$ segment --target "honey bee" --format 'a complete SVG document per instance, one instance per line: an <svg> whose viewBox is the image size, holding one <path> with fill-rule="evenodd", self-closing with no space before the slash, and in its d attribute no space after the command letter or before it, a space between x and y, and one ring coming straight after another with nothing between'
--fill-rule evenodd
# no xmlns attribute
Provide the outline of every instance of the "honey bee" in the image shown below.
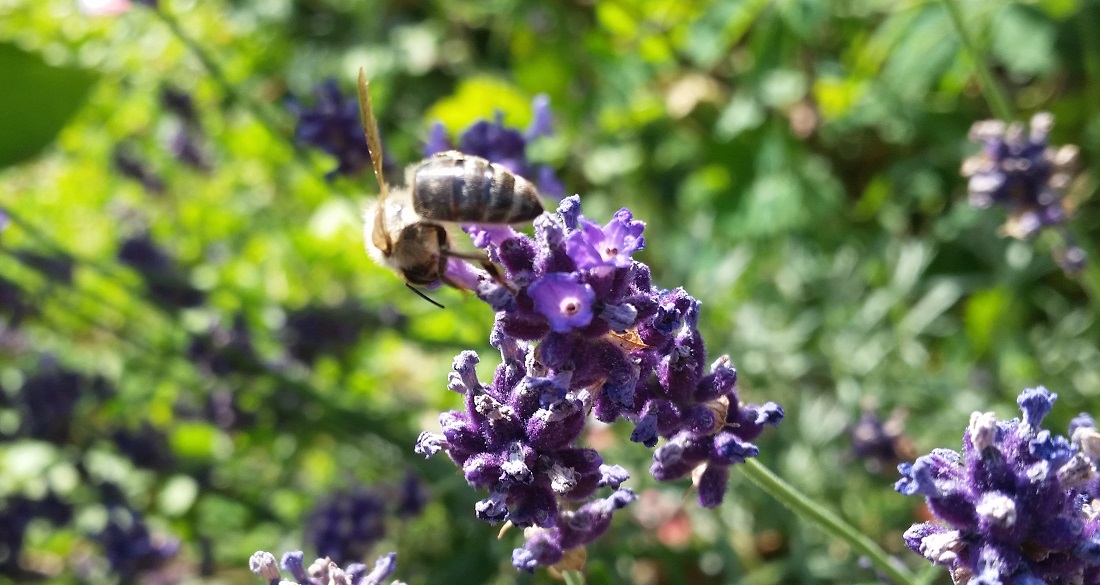
<svg viewBox="0 0 1100 585"><path fill-rule="evenodd" d="M438 153L406 169L406 186L390 191L382 170L383 153L369 92L369 85L364 70L359 69L358 96L368 149L379 188L379 197L364 210L364 235L366 251L378 264L388 267L404 279L409 289L438 306L415 287L443 283L462 290L466 288L445 276L449 259L468 260L478 263L496 280L507 286L497 268L484 255L464 253L453 249L448 227L454 225L510 225L530 222L544 211L536 187L529 181L483 158L454 151Z"/></svg>

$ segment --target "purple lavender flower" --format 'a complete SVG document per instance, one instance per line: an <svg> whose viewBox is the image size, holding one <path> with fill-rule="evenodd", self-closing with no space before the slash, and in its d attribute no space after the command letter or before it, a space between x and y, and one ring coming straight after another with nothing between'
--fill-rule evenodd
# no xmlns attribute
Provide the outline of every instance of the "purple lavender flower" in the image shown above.
<svg viewBox="0 0 1100 585"><path fill-rule="evenodd" d="M175 159L196 170L206 173L211 171L213 167L206 152L200 144L201 134L196 128L188 125L180 125L169 134L165 142L166 149Z"/></svg>
<svg viewBox="0 0 1100 585"><path fill-rule="evenodd" d="M55 527L59 527L69 523L72 518L72 506L50 491L43 499L32 499L22 496L13 496L0 499L0 548L5 554L0 557L0 575L16 578L23 577L26 570L20 565L21 554L27 529L31 523L37 519L44 519Z"/></svg>
<svg viewBox="0 0 1100 585"><path fill-rule="evenodd" d="M456 356L448 388L465 396L466 409L441 414L442 434L421 433L415 450L426 457L443 450L461 468L469 485L489 492L474 508L478 517L491 523L505 522L527 529L527 544L513 552L513 565L524 571L573 559L583 547L606 529L612 512L635 499L631 491L619 487L629 476L622 467L605 465L600 453L581 444L588 413L609 424L622 417L635 426L631 439L650 448L665 440L655 453L651 472L658 480L675 480L698 472L699 504L715 508L723 501L731 466L758 454L753 442L767 426L778 424L784 411L773 402L760 406L742 404L736 392L736 373L728 357L720 357L707 368L706 348L697 329L701 304L681 289L663 290L652 286L648 267L630 256L644 245L641 224L624 208L604 229L580 216L579 197L565 198L556 215L546 214L535 220L535 238L510 230L490 230L466 226L475 243L502 265L510 287L502 286L483 274L477 294L497 311L490 342L503 356L490 384L481 382L475 369L479 356L467 351ZM617 490L609 499L593 499L601 487Z"/></svg>
<svg viewBox="0 0 1100 585"><path fill-rule="evenodd" d="M27 301L25 291L15 282L0 276L0 314L7 316L9 325L17 325L25 318L32 315L36 312L33 306Z"/></svg>
<svg viewBox="0 0 1100 585"><path fill-rule="evenodd" d="M578 229L570 234L566 243L568 254L576 261L578 268L587 269L603 266L618 268L625 268L632 265L631 254L644 248L645 241L641 234L644 229L644 223L633 219L631 212L623 207L605 227L601 228L595 223L585 220Z"/></svg>
<svg viewBox="0 0 1100 585"><path fill-rule="evenodd" d="M360 488L352 491L335 493L317 505L307 521L306 539L313 544L320 557L329 559L340 566L350 562L361 562L374 543L381 539L385 532L385 503L380 496L368 490Z"/></svg>
<svg viewBox="0 0 1100 585"><path fill-rule="evenodd" d="M595 293L590 285L580 282L577 276L571 273L550 273L532 283L527 290L537 311L546 317L553 331L561 333L567 332L574 328L584 327L590 323L593 317L592 305L595 298Z"/></svg>
<svg viewBox="0 0 1100 585"><path fill-rule="evenodd" d="M156 195L162 195L166 189L165 183L149 166L146 161L142 160L128 144L119 144L114 149L112 158L115 169L123 176L138 181L147 192Z"/></svg>
<svg viewBox="0 0 1100 585"><path fill-rule="evenodd" d="M294 97L287 99L287 107L298 119L295 135L296 139L303 144L317 148L337 158L338 166L327 174L326 178L330 180L337 175L356 175L371 165L370 156L363 134L358 103L355 97L343 95L335 79L328 79L315 87L314 92L316 100L312 108L305 107Z"/></svg>
<svg viewBox="0 0 1100 585"><path fill-rule="evenodd" d="M152 470L166 472L170 471L175 463L174 455L166 435L147 421L143 421L136 429L125 428L116 430L111 434L111 438L118 450L129 459L135 466Z"/></svg>
<svg viewBox="0 0 1100 585"><path fill-rule="evenodd" d="M903 477L894 488L904 495L922 495L939 522L916 523L905 534L906 545L932 562L950 568L955 583L1000 584L1041 583L1063 585L1100 582L1100 522L1088 491L1097 476L1091 448L1100 444L1087 442L1088 427L1076 429L1073 442L1041 428L1041 421L1050 410L1057 396L1040 387L1023 391L1017 401L1023 413L1023 420L998 421L992 413L974 413L964 434L962 453L942 448L898 468Z"/></svg>
<svg viewBox="0 0 1100 585"><path fill-rule="evenodd" d="M326 354L343 355L358 342L362 334L370 330L384 327L403 328L407 319L392 307L387 306L373 311L357 303L348 302L330 306L313 304L288 310L284 334L284 342L291 356L306 364L313 365L319 357Z"/></svg>
<svg viewBox="0 0 1100 585"><path fill-rule="evenodd" d="M154 302L168 309L194 308L205 303L205 294L190 284L187 277L179 270L174 259L169 256L167 252L153 241L148 234L127 238L121 243L117 256L119 261L137 271L145 281L149 296Z"/></svg>
<svg viewBox="0 0 1100 585"><path fill-rule="evenodd" d="M163 108L174 115L187 124L193 125L197 125L199 121L193 98L191 94L170 85L163 85L161 89L159 96L160 103Z"/></svg>
<svg viewBox="0 0 1100 585"><path fill-rule="evenodd" d="M285 553L280 564L270 552L258 551L249 560L249 569L262 578L270 585L290 584L295 585L381 585L396 569L396 553L390 553L379 558L371 570L361 563L353 563L343 568L328 558L317 559L307 569L304 564L304 554L299 551ZM293 581L282 580L281 570L288 572L293 576ZM405 585L398 581L394 581L389 585Z"/></svg>
<svg viewBox="0 0 1100 585"><path fill-rule="evenodd" d="M74 422L74 418L80 398L95 382L85 378L78 373L58 366L51 357L45 357L39 371L29 376L23 383L13 401L20 423L17 435L51 442L59 445L67 443L70 439Z"/></svg>
<svg viewBox="0 0 1100 585"><path fill-rule="evenodd" d="M986 120L975 123L969 132L970 141L982 143L982 151L963 161L961 174L968 179L969 198L972 205L981 209L996 205L1006 208L1010 216L1001 229L1004 234L1021 240L1030 238L1044 228L1064 225L1070 216L1063 197L1073 178L1079 154L1079 148L1071 144L1055 148L1047 142L1055 120L1050 113L1042 112L1031 117L1029 132L1019 123L1007 124L998 120ZM1065 261L1058 262L1069 272L1078 271L1084 260L1083 251L1067 238L1062 251L1056 251L1056 256L1065 256Z"/></svg>
<svg viewBox="0 0 1100 585"><path fill-rule="evenodd" d="M203 370L212 375L221 377L234 373L254 373L262 368L261 358L256 354L251 337L251 333L243 316L239 314L234 317L232 327L226 327L216 324L212 325L206 333L192 335L186 353L188 358Z"/></svg>
<svg viewBox="0 0 1100 585"><path fill-rule="evenodd" d="M900 462L910 460L917 455L912 441L904 432L906 413L901 410L895 410L885 422L871 410L865 410L858 421L849 427L848 432L854 457L863 461L866 468L870 471L876 473L895 468Z"/></svg>
<svg viewBox="0 0 1100 585"><path fill-rule="evenodd" d="M527 158L527 146L530 141L553 134L553 121L548 98L540 94L532 103L533 119L530 127L526 133L504 126L503 117L499 112L494 122L481 120L466 129L459 138L459 150L465 153L479 156L502 166L534 183L541 195L557 198L564 196L564 186L554 173L552 168L546 165L532 165ZM426 157L455 148L443 124L435 123L432 128L423 150Z"/></svg>
<svg viewBox="0 0 1100 585"><path fill-rule="evenodd" d="M419 515L428 501L428 495L425 491L423 484L419 477L414 472L407 472L402 482L398 487L398 498L395 511L398 516L406 518Z"/></svg>
<svg viewBox="0 0 1100 585"><path fill-rule="evenodd" d="M140 513L125 507L112 507L110 520L97 538L103 547L105 555L112 570L124 580L132 580L143 572L155 570L175 556L179 550L179 543L177 539L151 534Z"/></svg>

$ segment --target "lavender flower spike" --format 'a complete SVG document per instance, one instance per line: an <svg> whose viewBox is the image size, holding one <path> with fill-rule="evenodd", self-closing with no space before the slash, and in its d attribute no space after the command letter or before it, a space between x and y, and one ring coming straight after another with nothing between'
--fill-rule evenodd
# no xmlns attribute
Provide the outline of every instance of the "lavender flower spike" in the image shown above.
<svg viewBox="0 0 1100 585"><path fill-rule="evenodd" d="M632 256L644 247L643 224L624 208L603 228L581 216L579 197L565 198L556 214L545 214L536 219L534 238L512 230L489 232L469 228L475 244L500 263L509 286L495 292L511 296L510 304L478 293L497 313L490 342L502 354L491 383L480 383L474 370L478 356L466 351L456 357L447 387L465 397L465 408L440 415L441 433L421 433L415 451L428 457L442 450L460 467L469 485L488 493L475 507L476 517L491 523L506 522L525 529L526 543L512 553L513 565L524 572L543 566L574 570L583 562L585 546L608 529L613 512L635 500L633 491L621 485L630 478L626 468L604 462L601 453L582 444L589 413L607 424L622 419L635 426L631 439L649 449L665 441L654 453L651 473L660 481L698 476L699 503L706 508L720 506L728 486L729 468L759 453L753 441L769 426L779 424L784 412L777 404L742 404L736 390L737 374L729 357L721 356L708 367L706 348L698 329L701 304L682 289L664 290L653 286L648 267ZM611 491L610 496L596 496L599 490Z"/></svg>
<svg viewBox="0 0 1100 585"><path fill-rule="evenodd" d="M252 555L249 561L249 569L271 585L381 585L396 570L396 554L391 552L377 560L374 568L368 572L367 567L359 563L352 563L343 568L326 557L317 559L306 568L303 563L304 555L299 551L285 553L281 564L282 569L290 573L294 580L283 580L274 556L270 552L258 551ZM406 585L398 581L393 581L389 585Z"/></svg>
<svg viewBox="0 0 1100 585"><path fill-rule="evenodd" d="M1080 446L1091 439L1087 419L1075 419L1074 443L1040 427L1057 396L1040 387L1023 391L1018 400L1024 420L998 421L989 413L974 413L963 437L962 453L941 449L898 467L904 477L894 487L904 495L923 494L930 510L939 521L915 524L904 534L907 546L933 563L949 567L955 584L1032 584L1065 585L1100 582L1100 519L1088 503L1097 495L1097 473L1091 454Z"/></svg>
<svg viewBox="0 0 1100 585"><path fill-rule="evenodd" d="M981 143L983 150L962 162L961 174L968 179L969 200L974 207L985 208L995 205L1005 208L1010 216L1000 229L1004 234L1021 240L1030 238L1044 228L1058 226L1063 241L1060 249L1054 251L1055 258L1068 273L1082 270L1085 260L1084 252L1062 226L1069 220L1070 211L1064 200L1064 195L1074 176L1079 154L1078 146L1066 145L1055 148L1047 142L1055 120L1050 113L1040 112L1033 116L1027 129L1020 123L1008 124L999 120L987 120L974 123L969 134L970 141Z"/></svg>

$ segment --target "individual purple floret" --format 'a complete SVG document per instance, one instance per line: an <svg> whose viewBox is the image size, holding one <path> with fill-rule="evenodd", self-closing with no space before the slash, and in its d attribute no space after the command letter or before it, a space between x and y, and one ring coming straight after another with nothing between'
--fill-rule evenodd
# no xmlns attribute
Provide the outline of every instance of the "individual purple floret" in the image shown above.
<svg viewBox="0 0 1100 585"><path fill-rule="evenodd" d="M1100 437L1086 421L1078 421L1072 441L1041 428L1041 421L1050 410L1057 396L1042 387L1024 390L1017 400L1024 418L998 422L993 413L974 413L964 434L962 453L942 448L898 468L903 477L894 488L904 495L921 494L939 522L916 523L905 534L906 545L932 562L949 568L955 584L988 585L1046 584L1061 585L1100 583L1100 520L1088 489L1096 483L1094 457L1100 453Z"/></svg>
<svg viewBox="0 0 1100 585"><path fill-rule="evenodd" d="M508 288L483 275L477 291L497 312L490 342L503 356L490 383L481 383L475 368L480 358L469 350L456 357L448 388L465 396L466 409L441 414L442 434L422 432L415 450L426 457L443 450L462 470L469 485L489 492L474 508L479 518L492 523L505 522L527 529L528 543L514 552L513 563L522 570L558 563L604 531L612 511L634 500L632 491L618 487L629 476L622 467L605 465L600 453L581 444L589 414L608 424L624 418L635 426L631 440L651 448L666 440L655 452L651 473L659 480L674 480L698 473L699 503L712 508L722 503L731 466L758 454L753 442L766 426L778 424L784 412L774 402L761 406L741 404L736 391L736 373L728 357L720 357L708 367L706 349L697 327L701 304L682 289L664 290L652 286L648 267L631 256L644 246L643 225L624 208L603 228L580 215L579 197L565 198L557 213L537 217L533 238L509 229L465 228L475 243L503 267ZM601 486L618 490L607 500L594 499Z"/></svg>
<svg viewBox="0 0 1100 585"><path fill-rule="evenodd" d="M373 492L361 488L350 492L337 492L318 504L307 520L305 536L317 551L319 556L327 558L339 565L362 561L374 543L385 535L386 506L382 498Z"/></svg>
<svg viewBox="0 0 1100 585"><path fill-rule="evenodd" d="M299 551L285 553L280 564L270 552L258 551L252 555L249 561L249 569L271 585L381 585L396 569L396 553L390 553L379 558L372 570L360 563L352 563L343 568L328 558L320 558L311 563L308 568L304 564L304 554ZM290 573L294 580L283 580L282 571ZM398 581L394 581L389 585L405 585Z"/></svg>
<svg viewBox="0 0 1100 585"><path fill-rule="evenodd" d="M325 175L330 181L337 175L356 175L370 166L371 160L367 144L363 137L359 106L355 97L343 95L335 79L328 79L315 87L314 92L316 99L312 107L306 107L296 98L292 97L287 100L287 107L298 119L295 136L300 143L317 148L337 158L338 166Z"/></svg>
<svg viewBox="0 0 1100 585"><path fill-rule="evenodd" d="M531 125L525 133L505 126L503 122L503 115L499 113L493 122L480 120L462 132L458 141L458 150L487 159L533 182L543 196L558 198L564 196L564 186L548 165L532 165L527 158L527 145L531 140L553 135L553 120L547 95L536 96L532 104L533 118ZM443 125L437 122L432 128L424 148L425 157L456 148Z"/></svg>
<svg viewBox="0 0 1100 585"><path fill-rule="evenodd" d="M1030 238L1044 228L1066 224L1069 214L1063 196L1073 178L1079 154L1079 148L1071 144L1055 148L1047 143L1055 119L1048 112L1034 114L1027 131L1021 123L1007 124L999 120L987 120L974 123L969 134L970 140L982 144L981 152L962 161L961 174L968 179L969 198L972 205L981 209L996 205L1006 208L1010 217L1001 228L1004 234L1021 240ZM1062 251L1056 251L1056 256L1064 256L1067 260L1059 262L1069 272L1078 271L1084 261L1083 251L1067 240Z"/></svg>

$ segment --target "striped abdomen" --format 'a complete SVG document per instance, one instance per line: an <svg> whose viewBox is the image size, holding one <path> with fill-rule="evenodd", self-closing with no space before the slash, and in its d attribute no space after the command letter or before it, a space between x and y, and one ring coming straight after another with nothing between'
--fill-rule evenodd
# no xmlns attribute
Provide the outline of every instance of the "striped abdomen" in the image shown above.
<svg viewBox="0 0 1100 585"><path fill-rule="evenodd" d="M530 222L544 211L533 184L499 165L493 164L483 158L454 151L448 151L428 157L416 167L412 178L413 204L415 211L426 220L433 221L478 224L509 224Z"/></svg>

